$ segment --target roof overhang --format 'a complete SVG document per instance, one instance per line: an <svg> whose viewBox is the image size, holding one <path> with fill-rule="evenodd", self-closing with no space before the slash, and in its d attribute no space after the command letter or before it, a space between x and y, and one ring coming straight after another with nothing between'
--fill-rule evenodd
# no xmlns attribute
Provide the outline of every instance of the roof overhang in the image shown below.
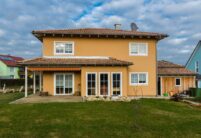
<svg viewBox="0 0 201 138"><path fill-rule="evenodd" d="M28 67L28 70L31 71L81 71L81 68L77 68L73 67L75 68L69 67L50 67L52 68L48 67Z"/></svg>

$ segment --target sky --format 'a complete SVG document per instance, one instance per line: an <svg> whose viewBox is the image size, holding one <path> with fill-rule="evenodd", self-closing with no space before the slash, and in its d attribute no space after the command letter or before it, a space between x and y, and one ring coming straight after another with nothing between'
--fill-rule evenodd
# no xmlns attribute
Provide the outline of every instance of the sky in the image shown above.
<svg viewBox="0 0 201 138"><path fill-rule="evenodd" d="M158 59L169 60L181 64L185 64L197 43L201 38L201 0L0 0L0 54L8 54L17 56L21 56L25 58L31 58L41 56L41 47L42 43L34 37L31 33L32 30L47 29L60 29L93 27L114 28L114 23L119 23L122 25L122 29L130 30L130 23L135 22L138 26L140 31L145 31L165 33L169 35L169 37L158 42Z"/></svg>

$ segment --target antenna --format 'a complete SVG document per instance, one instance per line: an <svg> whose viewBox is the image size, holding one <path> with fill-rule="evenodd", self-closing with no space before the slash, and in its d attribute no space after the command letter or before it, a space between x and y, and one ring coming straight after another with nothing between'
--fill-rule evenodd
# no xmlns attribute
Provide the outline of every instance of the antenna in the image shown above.
<svg viewBox="0 0 201 138"><path fill-rule="evenodd" d="M133 31L137 31L139 29L137 25L135 25L137 24L133 22L129 25L131 26L131 30Z"/></svg>

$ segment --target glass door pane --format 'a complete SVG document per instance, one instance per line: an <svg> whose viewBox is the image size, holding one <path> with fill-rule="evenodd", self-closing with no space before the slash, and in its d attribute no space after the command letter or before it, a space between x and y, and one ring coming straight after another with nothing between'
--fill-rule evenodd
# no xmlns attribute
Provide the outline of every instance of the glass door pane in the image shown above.
<svg viewBox="0 0 201 138"><path fill-rule="evenodd" d="M112 88L113 86L112 90L113 88L112 94L118 96L116 95L121 95L121 74L119 73L113 73L112 76Z"/></svg>
<svg viewBox="0 0 201 138"><path fill-rule="evenodd" d="M64 86L64 80L63 82L64 78L63 79L64 76L62 74L60 75L56 75L56 94L63 94L64 88L63 90Z"/></svg>
<svg viewBox="0 0 201 138"><path fill-rule="evenodd" d="M67 94L72 94L73 92L73 79L72 74L66 74L65 77L65 89L64 93Z"/></svg>
<svg viewBox="0 0 201 138"><path fill-rule="evenodd" d="M100 95L108 95L109 93L109 79L108 81L109 77L107 73L103 73L101 74L100 75Z"/></svg>

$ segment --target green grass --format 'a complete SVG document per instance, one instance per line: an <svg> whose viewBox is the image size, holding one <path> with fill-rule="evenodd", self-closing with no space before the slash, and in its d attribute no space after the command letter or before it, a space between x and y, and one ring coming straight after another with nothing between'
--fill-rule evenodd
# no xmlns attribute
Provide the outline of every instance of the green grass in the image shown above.
<svg viewBox="0 0 201 138"><path fill-rule="evenodd" d="M145 99L128 103L126 102L96 102L74 103L59 103L37 104L25 104L15 105L5 104L14 99L15 98L7 98L0 106L0 137L87 137L123 137L121 138L129 137L201 137L201 108L193 107L186 104L165 100L161 100ZM1 100L6 98L0 98ZM15 93L15 97L17 97Z"/></svg>

